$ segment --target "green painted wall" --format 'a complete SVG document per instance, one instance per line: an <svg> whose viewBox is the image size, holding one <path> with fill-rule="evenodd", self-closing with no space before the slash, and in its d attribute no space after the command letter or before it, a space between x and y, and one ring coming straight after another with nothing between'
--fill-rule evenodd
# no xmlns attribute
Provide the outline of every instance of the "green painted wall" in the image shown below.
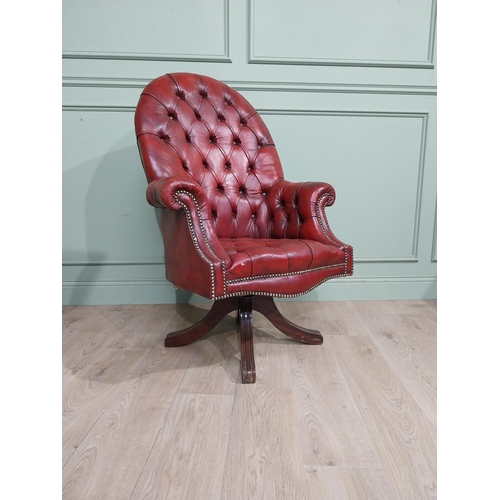
<svg viewBox="0 0 500 500"><path fill-rule="evenodd" d="M136 148L133 126L134 109L142 88L155 77L174 71L196 72L218 78L240 91L261 113L273 135L288 179L329 181L337 191L337 203L326 210L335 235L355 247L355 276L331 281L304 296L301 300L411 299L436 297L436 98L435 1L429 0L183 0L107 1L63 0L63 299L65 304L157 303L201 300L188 292L175 290L164 280L163 253L156 211L145 202L146 183Z"/></svg>

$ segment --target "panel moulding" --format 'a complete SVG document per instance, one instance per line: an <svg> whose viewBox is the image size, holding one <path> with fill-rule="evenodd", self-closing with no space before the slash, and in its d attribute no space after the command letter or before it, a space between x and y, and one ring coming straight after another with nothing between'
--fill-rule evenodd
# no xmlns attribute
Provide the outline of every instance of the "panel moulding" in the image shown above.
<svg viewBox="0 0 500 500"><path fill-rule="evenodd" d="M421 119L422 123L421 131L420 144L419 164L418 169L416 191L416 202L413 231L413 237L412 250L409 255L402 256L380 257L359 257L355 258L354 262L381 263L418 262L417 254L422 200L422 190L427 134L428 113L418 112L362 111L344 111L322 110L293 110L271 109L257 109L261 115L291 115L298 116L302 115L311 116L341 116L364 117L375 117L408 118Z"/></svg>
<svg viewBox="0 0 500 500"><path fill-rule="evenodd" d="M255 0L249 0L249 20L248 39L247 43L249 52L247 61L251 64L301 65L328 66L376 67L389 68L405 68L434 69L435 66L433 58L434 53L436 26L436 0L432 0L429 28L427 55L427 59L422 61L414 60L376 60L325 58L303 58L266 55L256 55L255 50Z"/></svg>
<svg viewBox="0 0 500 500"><path fill-rule="evenodd" d="M436 263L437 261L437 202L436 204L434 222L433 237L431 255L431 262Z"/></svg>
<svg viewBox="0 0 500 500"><path fill-rule="evenodd" d="M193 54L171 53L152 53L130 52L85 51L62 51L62 59L93 59L116 60L164 61L208 62L223 63L231 63L229 37L230 24L229 17L229 0L224 0L224 51L220 54Z"/></svg>
<svg viewBox="0 0 500 500"><path fill-rule="evenodd" d="M205 303L209 300L181 289L174 290L168 281L162 280L127 280L105 281L65 281L62 286L63 296L63 305L84 305L136 303ZM436 293L437 279L435 275L418 276L339 278L328 281L308 294L291 299L282 299L287 301L330 300L367 300L426 299L436 299Z"/></svg>
<svg viewBox="0 0 500 500"><path fill-rule="evenodd" d="M437 95L437 87L424 85L406 85L358 84L315 82L288 82L225 80L226 84L238 91L282 92L313 93L380 94L411 95L424 95L433 96ZM128 78L94 77L80 76L82 77L63 77L61 86L71 88L79 88L142 89L155 78Z"/></svg>

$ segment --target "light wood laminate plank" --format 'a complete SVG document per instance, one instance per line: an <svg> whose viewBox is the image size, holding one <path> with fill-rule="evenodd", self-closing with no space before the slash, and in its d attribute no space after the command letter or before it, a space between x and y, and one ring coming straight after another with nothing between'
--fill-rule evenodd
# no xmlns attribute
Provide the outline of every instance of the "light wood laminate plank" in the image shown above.
<svg viewBox="0 0 500 500"><path fill-rule="evenodd" d="M303 466L306 474L307 495L306 500L354 500L354 497L349 497L343 482L339 467L325 466Z"/></svg>
<svg viewBox="0 0 500 500"><path fill-rule="evenodd" d="M278 303L278 307L286 318L295 323L304 327L317 330L325 337L331 335L344 335L353 336L366 335L352 310L345 301L331 302L290 302L284 301Z"/></svg>
<svg viewBox="0 0 500 500"><path fill-rule="evenodd" d="M399 500L392 486L391 481L384 469L348 468L339 468L339 472L349 499L354 500Z"/></svg>
<svg viewBox="0 0 500 500"><path fill-rule="evenodd" d="M357 467L381 467L380 460L375 450L355 402L335 356L331 337L325 337L325 343L321 346L294 345L289 347L290 363L294 400L302 446L303 464L310 465L344 466Z"/></svg>
<svg viewBox="0 0 500 500"><path fill-rule="evenodd" d="M189 362L190 351L176 352L157 346L138 356L129 378L118 383L114 391L108 391L106 399L100 398L90 404L104 410L85 436L63 469L64 483L64 498L126 498L130 497L155 440L161 428ZM125 363L120 364L125 369Z"/></svg>
<svg viewBox="0 0 500 500"><path fill-rule="evenodd" d="M240 375L240 352L238 326L236 320L236 316L232 314L223 319L209 334L192 344L192 358L181 385L178 393L207 394L221 394L234 395L236 384ZM209 307L198 307L195 316L201 317L207 312ZM196 322L195 317L192 322Z"/></svg>
<svg viewBox="0 0 500 500"><path fill-rule="evenodd" d="M226 459L227 442L233 401L233 397L226 395L210 395L178 394L171 407L160 434L157 439L130 500L182 500L217 499L220 495L224 466Z"/></svg>
<svg viewBox="0 0 500 500"><path fill-rule="evenodd" d="M434 392L436 385L436 303L432 301L368 301L310 303L278 302L278 307L288 319L304 327L319 329L325 338L323 346L303 346L280 333L262 314L254 313L254 337L257 384L241 385L239 366L240 350L235 314L225 318L213 332L185 347L164 349L163 341L167 333L187 327L203 318L210 305L82 306L63 307L63 499L68 500L87 498L182 498L294 500L423 499L435 498L436 466L436 441L433 417L423 403L435 397L422 385L429 382Z"/></svg>
<svg viewBox="0 0 500 500"><path fill-rule="evenodd" d="M63 366L63 387L77 376L82 376L88 367L98 362L104 348L124 348L124 342L127 338L127 332L141 332L136 337L140 343L144 336L144 325L152 313L154 306L136 306L132 307L116 306L104 307L98 306L88 315L89 321L84 318L76 322L65 321L66 326L63 330L63 344L62 348Z"/></svg>
<svg viewBox="0 0 500 500"><path fill-rule="evenodd" d="M363 468L329 467L321 466L305 466L308 485L308 495L307 500L399 500L391 486L391 482L386 473L383 469Z"/></svg>
<svg viewBox="0 0 500 500"><path fill-rule="evenodd" d="M108 319L107 331L109 335L107 341L100 342L96 349L93 349L91 359L83 353L78 357L68 354L79 353L77 349L69 349L63 352L63 365L66 371L72 370L71 377L67 376L68 382L63 385L62 401L63 411L63 430L62 437L63 465L71 457L89 431L102 414L108 404L135 384L144 364L152 348L163 349L160 334L158 332L165 321L163 308L139 307L126 307L126 315L119 309L115 309L115 316ZM80 339L75 338L74 342L80 349L85 343L85 338L93 338L94 332L83 331ZM179 318L173 314L169 321L174 329L179 323ZM189 359L183 353L183 358L186 367ZM147 331L154 331L153 335L148 335Z"/></svg>
<svg viewBox="0 0 500 500"><path fill-rule="evenodd" d="M380 304L360 303L357 308L367 311L371 314L372 321L366 328L367 333L409 391L433 425L437 427L437 392L436 331L426 321L423 314L404 314L395 312L392 304L384 302Z"/></svg>
<svg viewBox="0 0 500 500"><path fill-rule="evenodd" d="M436 498L436 431L406 388L377 349L371 339L360 337L335 337L333 341L339 361L369 433L380 457L383 467L391 478L393 487L398 499L404 500L431 499Z"/></svg>
<svg viewBox="0 0 500 500"><path fill-rule="evenodd" d="M262 338L258 332L254 343L257 379L255 384L237 385L233 412L231 422L225 473L221 499L230 500L243 498L247 500L304 500L306 492L305 474L303 468L290 378L286 339L284 342L267 336Z"/></svg>

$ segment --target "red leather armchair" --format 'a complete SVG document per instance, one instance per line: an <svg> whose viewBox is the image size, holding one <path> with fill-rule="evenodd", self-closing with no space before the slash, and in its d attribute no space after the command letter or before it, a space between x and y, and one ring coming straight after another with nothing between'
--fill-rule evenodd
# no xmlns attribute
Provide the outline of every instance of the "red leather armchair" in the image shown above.
<svg viewBox="0 0 500 500"><path fill-rule="evenodd" d="M166 278L173 284L214 301L213 307L201 322L185 330L167 335L164 346L170 347L188 344L206 334L229 312L237 310L241 336L243 384L255 382L255 367L252 334L252 309L261 312L282 332L298 341L310 344L321 344L323 339L319 332L294 325L284 318L277 309L273 297L295 297L306 293L332 277L353 275L352 247L336 239L328 224L324 209L335 202L335 190L325 182L294 183L284 180L282 167L270 133L258 113L243 96L226 85L210 77L186 73L174 73L159 77L146 86L140 97L135 114L135 127L142 164L148 181L147 200L152 206L161 208L161 228L165 252Z"/></svg>

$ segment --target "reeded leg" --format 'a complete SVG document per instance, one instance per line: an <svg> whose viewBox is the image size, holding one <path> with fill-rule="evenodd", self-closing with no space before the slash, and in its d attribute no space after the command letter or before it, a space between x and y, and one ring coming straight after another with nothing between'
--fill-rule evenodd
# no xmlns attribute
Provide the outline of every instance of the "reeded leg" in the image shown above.
<svg viewBox="0 0 500 500"><path fill-rule="evenodd" d="M183 330L171 333L166 336L164 343L165 347L176 347L186 345L198 339L210 331L228 314L233 311L238 309L238 297L233 297L214 302L212 307L204 318L196 324Z"/></svg>
<svg viewBox="0 0 500 500"><path fill-rule="evenodd" d="M312 344L319 345L323 343L323 337L318 331L304 328L293 323L284 318L277 308L273 298L269 296L253 296L252 306L254 310L259 312L265 316L276 328L286 335L296 340L306 344Z"/></svg>
<svg viewBox="0 0 500 500"><path fill-rule="evenodd" d="M240 327L241 349L241 365L242 381L244 384L255 383L256 379L255 362L254 356L253 341L252 312L252 296L242 297L239 300L239 315L238 313Z"/></svg>

